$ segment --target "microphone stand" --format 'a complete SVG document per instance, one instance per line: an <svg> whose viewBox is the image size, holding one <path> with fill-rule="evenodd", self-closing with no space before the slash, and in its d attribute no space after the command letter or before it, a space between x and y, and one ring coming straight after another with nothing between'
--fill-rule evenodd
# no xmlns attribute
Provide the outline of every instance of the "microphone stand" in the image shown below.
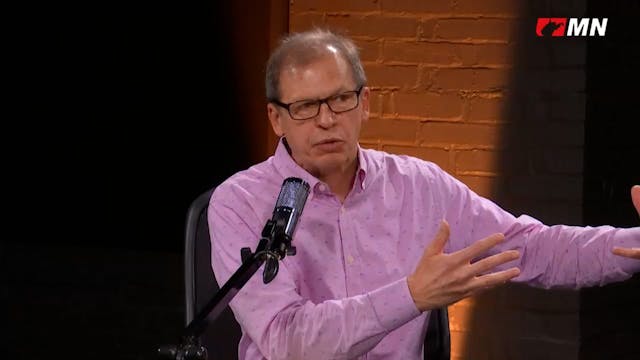
<svg viewBox="0 0 640 360"><path fill-rule="evenodd" d="M201 345L199 337L205 330L210 322L217 318L241 289L257 271L264 262L265 264L263 279L264 284L271 282L277 274L279 267L278 261L284 258L288 255L293 256L296 252L296 248L291 245L291 237L285 234L286 221L281 217L276 220L268 220L262 232L260 241L254 253L247 247L241 249L242 264L230 278L185 328L179 344L163 346L157 349L158 358L168 360L207 360L207 349Z"/></svg>

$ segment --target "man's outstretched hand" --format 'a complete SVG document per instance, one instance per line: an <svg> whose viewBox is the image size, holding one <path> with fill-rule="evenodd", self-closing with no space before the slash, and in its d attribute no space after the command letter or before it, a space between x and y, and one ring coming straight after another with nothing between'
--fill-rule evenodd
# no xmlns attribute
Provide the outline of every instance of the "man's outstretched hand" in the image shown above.
<svg viewBox="0 0 640 360"><path fill-rule="evenodd" d="M414 273L407 277L407 283L412 297L417 307L421 311L429 310L445 306L488 289L505 283L520 274L520 270L516 266L499 272L493 268L505 263L519 258L519 252L515 250L509 250L493 255L472 263L472 259L477 258L504 240L504 234L494 234L476 242L466 248L450 254L443 253L443 249L449 237L450 232L448 224L443 220L433 242L426 249Z"/></svg>
<svg viewBox="0 0 640 360"><path fill-rule="evenodd" d="M640 260L640 248L628 248L614 247L612 251L614 254ZM640 217L640 185L634 185L631 190L631 196L633 204Z"/></svg>

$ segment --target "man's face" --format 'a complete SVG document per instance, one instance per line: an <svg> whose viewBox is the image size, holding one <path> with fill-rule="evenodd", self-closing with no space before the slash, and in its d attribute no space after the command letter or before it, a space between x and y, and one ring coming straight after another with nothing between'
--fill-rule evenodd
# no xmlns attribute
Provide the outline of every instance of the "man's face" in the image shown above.
<svg viewBox="0 0 640 360"><path fill-rule="evenodd" d="M369 118L369 89L364 87L360 93L358 106L352 110L335 114L326 103L321 104L319 115L306 120L294 120L286 109L274 104L268 104L268 115L275 133L279 136L285 136L290 147L294 160L308 172L321 179L332 172L345 170L356 162L358 139L362 123ZM307 65L299 67L286 67L280 74L280 103L292 103L297 101L323 99L346 92L357 90L349 65L339 56L330 52L325 56Z"/></svg>

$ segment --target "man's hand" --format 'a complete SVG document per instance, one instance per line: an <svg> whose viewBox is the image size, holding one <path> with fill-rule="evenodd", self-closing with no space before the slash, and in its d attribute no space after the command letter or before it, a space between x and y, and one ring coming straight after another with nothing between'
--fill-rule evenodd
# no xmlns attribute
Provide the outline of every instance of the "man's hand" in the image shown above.
<svg viewBox="0 0 640 360"><path fill-rule="evenodd" d="M640 260L640 248L628 248L614 247L612 251L615 255L623 256ZM640 217L640 185L636 185L632 187L631 192L632 201L635 208Z"/></svg>
<svg viewBox="0 0 640 360"><path fill-rule="evenodd" d="M520 256L518 251L512 250L493 255L473 263L470 262L505 239L503 234L494 234L477 242L466 248L451 254L443 254L443 249L449 237L449 224L443 220L434 240L426 249L414 273L407 278L408 286L413 299L420 311L430 310L448 305L487 289L503 284L520 274L520 270L515 267L503 271L487 273L499 265L516 259Z"/></svg>

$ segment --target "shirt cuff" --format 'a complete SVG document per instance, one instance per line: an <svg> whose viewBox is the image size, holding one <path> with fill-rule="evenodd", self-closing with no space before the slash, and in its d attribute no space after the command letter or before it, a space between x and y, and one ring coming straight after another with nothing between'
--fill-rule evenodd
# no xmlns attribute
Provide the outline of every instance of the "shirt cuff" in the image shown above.
<svg viewBox="0 0 640 360"><path fill-rule="evenodd" d="M377 318L381 326L388 332L393 330L413 319L420 315L420 311L417 308L410 294L406 277L404 277L398 280L369 293L367 295L372 305Z"/></svg>

